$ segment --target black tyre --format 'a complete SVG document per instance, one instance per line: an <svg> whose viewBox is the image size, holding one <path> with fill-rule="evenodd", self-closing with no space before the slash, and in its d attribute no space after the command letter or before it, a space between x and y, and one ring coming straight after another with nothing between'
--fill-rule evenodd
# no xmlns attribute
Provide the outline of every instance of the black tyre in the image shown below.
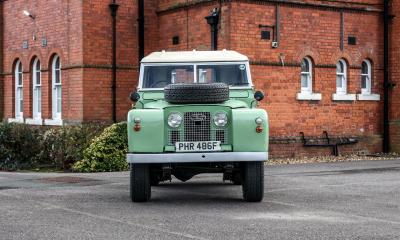
<svg viewBox="0 0 400 240"><path fill-rule="evenodd" d="M212 83L210 84L171 84L165 87L164 92L164 96L166 101L170 103L180 104L187 103L220 103L229 100L229 88L227 84L221 83Z"/></svg>
<svg viewBox="0 0 400 240"><path fill-rule="evenodd" d="M134 202L144 202L148 201L151 197L151 196L150 173L148 164L132 164L131 166L130 181L130 190L131 200Z"/></svg>
<svg viewBox="0 0 400 240"><path fill-rule="evenodd" d="M262 201L264 193L264 162L248 162L243 164L242 171L242 183L243 197L245 201L252 202L258 202Z"/></svg>

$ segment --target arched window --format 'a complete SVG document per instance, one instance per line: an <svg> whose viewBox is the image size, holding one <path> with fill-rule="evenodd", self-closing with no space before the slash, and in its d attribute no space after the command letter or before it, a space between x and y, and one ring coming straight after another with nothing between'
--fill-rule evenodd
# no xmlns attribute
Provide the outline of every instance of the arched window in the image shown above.
<svg viewBox="0 0 400 240"><path fill-rule="evenodd" d="M60 58L57 54L53 59L52 62L52 118L55 119L61 119L62 113L62 88L61 69L61 65Z"/></svg>
<svg viewBox="0 0 400 240"><path fill-rule="evenodd" d="M347 94L347 66L346 62L342 59L340 60L339 60L336 66L336 93L339 94Z"/></svg>
<svg viewBox="0 0 400 240"><path fill-rule="evenodd" d="M372 80L371 82L372 77L371 68L371 63L369 60L365 60L362 62L361 75L361 93L366 95L371 94L371 88Z"/></svg>
<svg viewBox="0 0 400 240"><path fill-rule="evenodd" d="M19 59L16 63L14 71L15 85L15 118L18 119L23 118L23 68L22 64L20 60Z"/></svg>
<svg viewBox="0 0 400 240"><path fill-rule="evenodd" d="M301 92L306 93L312 93L312 82L313 78L312 73L312 62L310 58L306 57L307 58L303 58L301 62Z"/></svg>
<svg viewBox="0 0 400 240"><path fill-rule="evenodd" d="M35 58L32 69L32 77L33 85L32 83L33 89L33 102L32 100L33 108L33 118L36 119L41 119L41 69L41 63L39 59Z"/></svg>

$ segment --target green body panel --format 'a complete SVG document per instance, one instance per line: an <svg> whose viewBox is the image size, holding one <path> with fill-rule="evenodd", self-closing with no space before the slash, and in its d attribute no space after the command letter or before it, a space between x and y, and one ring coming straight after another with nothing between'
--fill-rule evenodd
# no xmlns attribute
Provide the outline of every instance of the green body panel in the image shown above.
<svg viewBox="0 0 400 240"><path fill-rule="evenodd" d="M167 120L170 113L177 112L183 114L186 112L210 112L212 119L215 113L223 111L227 113L228 117L228 124L222 128L215 126L212 120L211 126L211 131L224 129L228 130L227 143L221 145L222 151L249 152L268 152L268 117L265 110L256 108L257 104L253 96L253 89L230 89L230 100L223 103L215 104L171 104L163 100L164 95L163 91L158 90L150 91L139 91L141 98L137 103L135 108L130 111L128 115L128 128L129 152L148 153L175 152L175 148L172 144L168 144L168 133L173 130L179 130L183 132L183 124L177 128L172 128L168 126ZM255 119L259 117L263 119L263 133L257 133ZM140 131L134 131L134 117L140 118L141 122L141 127Z"/></svg>
<svg viewBox="0 0 400 240"><path fill-rule="evenodd" d="M262 109L232 109L232 121L233 151L238 152L268 152L268 142L269 134L268 117L266 111ZM262 126L263 130L261 133L257 133L256 130L257 125L255 121L259 116L263 121Z"/></svg>
<svg viewBox="0 0 400 240"><path fill-rule="evenodd" d="M129 152L149 152L163 152L164 148L164 115L163 110L151 109L132 109L128 114L128 142ZM141 119L141 131L134 131L134 118L138 118L137 117Z"/></svg>

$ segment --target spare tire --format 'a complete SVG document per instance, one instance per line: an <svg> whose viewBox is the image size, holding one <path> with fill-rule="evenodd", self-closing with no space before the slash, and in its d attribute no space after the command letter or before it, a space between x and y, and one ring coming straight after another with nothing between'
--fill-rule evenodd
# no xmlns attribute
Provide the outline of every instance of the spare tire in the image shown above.
<svg viewBox="0 0 400 240"><path fill-rule="evenodd" d="M227 84L221 83L213 83L209 84L173 84L167 85L164 89L164 96L166 101L170 103L178 104L191 103L221 103L229 99L229 88Z"/></svg>

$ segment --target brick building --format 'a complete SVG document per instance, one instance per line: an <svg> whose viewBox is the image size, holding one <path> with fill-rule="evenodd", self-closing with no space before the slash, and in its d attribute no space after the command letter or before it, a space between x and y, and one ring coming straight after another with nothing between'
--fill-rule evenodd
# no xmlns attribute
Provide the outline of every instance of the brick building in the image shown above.
<svg viewBox="0 0 400 240"><path fill-rule="evenodd" d="M229 49L238 51L250 57L253 78L256 88L264 91L268 96L261 106L269 111L271 129L271 154L277 156L289 156L315 153L329 155L331 148L302 148L300 131L307 137L319 138L325 130L330 136L358 138L359 144L340 147L341 152L381 152L384 133L384 0L341 0L329 1L307 0L265 0L261 1L243 0L218 1L208 0L117 0L118 8L116 16L116 84L113 88L113 18L110 9L111 0L84 1L4 0L0 3L0 39L3 44L0 48L0 115L5 120L32 124L55 125L95 121L113 121L114 105L117 120L124 120L130 105L128 94L137 85L138 61L142 55L159 50L209 50L214 43L218 49ZM400 68L396 67L400 58L400 20L394 16L389 25L389 77L391 83L400 83ZM389 122L391 150L400 152L400 99L399 86L389 89ZM216 42L211 40L211 27L205 18L214 9L218 17ZM400 2L391 0L390 15L400 14ZM113 102L113 89L116 93L115 106Z"/></svg>

